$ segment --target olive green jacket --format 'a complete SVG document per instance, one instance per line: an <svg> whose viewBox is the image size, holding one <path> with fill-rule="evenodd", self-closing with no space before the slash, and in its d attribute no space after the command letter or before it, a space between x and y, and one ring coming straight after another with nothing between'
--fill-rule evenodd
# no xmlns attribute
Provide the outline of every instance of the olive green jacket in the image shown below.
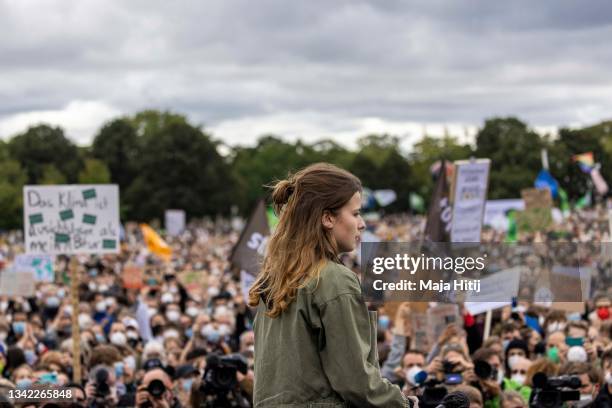
<svg viewBox="0 0 612 408"><path fill-rule="evenodd" d="M266 315L266 304L260 300L254 324L255 341L254 382L254 408L275 407L330 407L382 407L389 408L410 406L399 388L381 377L377 354L376 333L376 312L369 313L362 297L358 278L353 272L339 264L329 262L322 271L318 280L314 279L298 290L296 298L280 316L272 318Z"/></svg>

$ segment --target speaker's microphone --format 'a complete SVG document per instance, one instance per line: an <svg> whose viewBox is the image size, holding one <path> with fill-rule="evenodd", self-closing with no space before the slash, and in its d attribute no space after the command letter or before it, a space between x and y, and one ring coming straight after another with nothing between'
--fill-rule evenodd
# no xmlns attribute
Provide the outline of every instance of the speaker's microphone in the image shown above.
<svg viewBox="0 0 612 408"><path fill-rule="evenodd" d="M456 391L446 395L441 402L442 403L435 408L470 408L470 402L468 396L462 392Z"/></svg>

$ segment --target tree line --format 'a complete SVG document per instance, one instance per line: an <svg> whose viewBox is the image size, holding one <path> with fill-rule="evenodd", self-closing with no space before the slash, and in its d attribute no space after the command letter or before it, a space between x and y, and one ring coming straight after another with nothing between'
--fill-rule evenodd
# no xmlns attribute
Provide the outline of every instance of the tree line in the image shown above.
<svg viewBox="0 0 612 408"><path fill-rule="evenodd" d="M356 174L367 188L374 189L393 189L397 194L398 200L384 209L388 212L410 211L409 193L417 193L428 201L432 188L431 164L440 159L455 160L471 158L490 158L492 162L488 198L520 198L520 190L532 185L541 167L541 148L548 149L551 172L574 201L589 189L588 175L584 174L572 160L572 155L593 151L596 160L602 164L601 174L612 183L612 121L578 129L562 128L556 138L534 132L525 122L513 117L488 119L479 130L473 144L462 144L454 136L434 137L426 135L413 146L410 152L403 151L398 137L386 134L367 135L359 139L356 149L349 149L329 139L323 139L314 143L288 142L274 135L265 135L259 138L255 146L224 146L202 127L189 122L185 116L171 112L148 110L129 116L116 118L103 125L94 138L91 146L79 147L67 138L61 128L43 124L31 127L7 140L0 140L0 229L20 228L22 221L22 187L28 184L117 183L120 188L122 219L144 221L162 217L165 209L174 208L185 209L189 217L228 215L233 211L245 215L266 192L264 185L308 164L321 161L334 163Z"/></svg>

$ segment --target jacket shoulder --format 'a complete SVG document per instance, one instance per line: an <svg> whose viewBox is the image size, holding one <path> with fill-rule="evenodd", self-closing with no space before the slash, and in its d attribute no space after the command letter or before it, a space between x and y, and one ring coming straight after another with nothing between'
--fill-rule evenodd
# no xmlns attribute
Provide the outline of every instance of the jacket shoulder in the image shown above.
<svg viewBox="0 0 612 408"><path fill-rule="evenodd" d="M359 281L355 273L343 265L329 261L323 268L320 273L319 278L314 278L308 285L308 289L313 291L314 301L319 304L323 304L343 294L349 294L361 296L361 289Z"/></svg>

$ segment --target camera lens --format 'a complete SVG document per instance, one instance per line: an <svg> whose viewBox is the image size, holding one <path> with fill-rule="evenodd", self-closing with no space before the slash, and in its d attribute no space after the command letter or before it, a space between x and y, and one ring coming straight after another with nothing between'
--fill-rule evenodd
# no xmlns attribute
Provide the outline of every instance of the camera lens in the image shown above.
<svg viewBox="0 0 612 408"><path fill-rule="evenodd" d="M147 390L152 396L156 398L160 398L164 393L166 391L166 387L165 386L161 380L155 379L157 380L152 380L149 384L147 388Z"/></svg>

